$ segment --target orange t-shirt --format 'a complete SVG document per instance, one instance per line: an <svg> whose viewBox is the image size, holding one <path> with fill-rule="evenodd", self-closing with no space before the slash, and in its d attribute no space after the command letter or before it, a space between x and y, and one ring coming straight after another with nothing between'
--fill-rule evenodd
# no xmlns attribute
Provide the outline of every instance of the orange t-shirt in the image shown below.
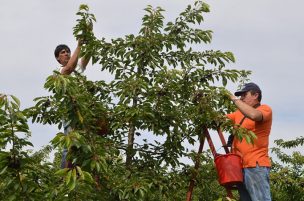
<svg viewBox="0 0 304 201"><path fill-rule="evenodd" d="M258 138L254 140L254 144L248 144L244 138L241 142L236 138L234 138L232 149L232 152L238 154L242 157L243 161L243 168L252 167L256 167L257 162L259 166L269 167L271 166L269 157L268 153L269 137L271 129L272 121L272 111L270 107L266 105L262 105L255 109L262 111L263 120L259 122L256 122L246 117L241 126L242 127L254 132L257 137ZM228 118L232 120L235 124L239 124L244 116L238 109L236 112L227 115Z"/></svg>

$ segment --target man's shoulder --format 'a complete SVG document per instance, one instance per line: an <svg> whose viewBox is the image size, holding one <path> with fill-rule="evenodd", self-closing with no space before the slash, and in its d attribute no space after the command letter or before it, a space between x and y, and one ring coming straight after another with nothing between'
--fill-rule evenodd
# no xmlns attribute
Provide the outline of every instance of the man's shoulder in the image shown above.
<svg viewBox="0 0 304 201"><path fill-rule="evenodd" d="M272 111L272 109L269 105L265 104L261 104L259 108L261 109L268 110Z"/></svg>
<svg viewBox="0 0 304 201"><path fill-rule="evenodd" d="M71 75L75 75L75 71L76 72L80 74L82 74L84 72L85 68L84 68L79 64L78 63L74 71L74 72L71 73ZM62 73L62 68L63 70L64 66L59 66L56 68L56 72L57 71L60 73Z"/></svg>
<svg viewBox="0 0 304 201"><path fill-rule="evenodd" d="M257 108L258 110L262 112L263 115L263 119L266 120L271 120L272 118L272 111L271 107L265 104L262 104L261 106Z"/></svg>

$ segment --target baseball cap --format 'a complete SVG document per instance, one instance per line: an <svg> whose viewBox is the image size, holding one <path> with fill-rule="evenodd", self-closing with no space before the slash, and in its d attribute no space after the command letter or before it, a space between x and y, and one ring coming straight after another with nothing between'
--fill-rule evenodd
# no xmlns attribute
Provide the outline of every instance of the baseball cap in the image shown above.
<svg viewBox="0 0 304 201"><path fill-rule="evenodd" d="M234 92L235 96L240 96L244 93L252 90L260 93L260 94L262 93L258 85L252 82L250 83L248 83L244 84L244 85L241 90L237 91L235 93Z"/></svg>

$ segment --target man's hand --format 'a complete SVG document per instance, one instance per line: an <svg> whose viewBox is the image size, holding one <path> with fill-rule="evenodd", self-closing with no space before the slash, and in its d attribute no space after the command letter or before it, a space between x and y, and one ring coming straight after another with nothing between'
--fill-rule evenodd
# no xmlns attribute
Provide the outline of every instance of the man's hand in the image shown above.
<svg viewBox="0 0 304 201"><path fill-rule="evenodd" d="M238 98L231 93L231 92L226 89L224 89L225 96L229 97L232 101L237 99Z"/></svg>
<svg viewBox="0 0 304 201"><path fill-rule="evenodd" d="M91 22L86 22L86 25L84 29L85 29L85 32L79 36L78 42L78 46L81 47L83 45L87 44L88 40L87 42L86 36L89 37L87 36L91 37L88 35L93 35L93 23Z"/></svg>
<svg viewBox="0 0 304 201"><path fill-rule="evenodd" d="M85 45L85 40L83 39L78 39L78 46L81 47L84 43Z"/></svg>

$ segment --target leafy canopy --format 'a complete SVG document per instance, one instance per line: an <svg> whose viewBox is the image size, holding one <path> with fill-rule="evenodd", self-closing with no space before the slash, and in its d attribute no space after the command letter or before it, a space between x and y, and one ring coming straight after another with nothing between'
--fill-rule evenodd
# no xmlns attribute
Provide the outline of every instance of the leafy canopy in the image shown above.
<svg viewBox="0 0 304 201"><path fill-rule="evenodd" d="M193 195L193 200L214 200L225 195L222 188L218 185L209 151L198 154L185 148L188 143L193 145L203 137L201 132L205 128L233 132L238 138L253 142L254 134L241 129L234 130L230 122L225 118L225 114L235 109L230 100L225 87L228 82L236 83L245 81L251 72L226 68L229 63L236 62L232 52L223 52L219 50L205 50L203 45L212 42L212 30L203 30L199 27L204 21L203 14L210 12L209 6L201 1L196 1L194 5L190 5L173 21L165 22L162 8L149 6L145 9L146 13L142 19L142 24L137 35L132 34L112 39L96 38L92 30L93 24L96 20L94 15L90 13L88 5L81 5L77 13L78 19L73 31L75 37L84 43L80 55L91 59L93 64L102 70L110 73L113 79L107 83L101 80L93 82L82 75L66 76L55 72L48 77L44 86L51 95L36 98L34 106L21 111L19 101L15 96L0 95L0 176L0 197L10 200L114 200L184 200L190 179L195 175L196 188ZM37 123L57 125L59 129L63 129L63 120L73 129L67 136L60 131L48 145L38 152L33 153L25 148L32 145L28 139L30 134L27 122L27 118ZM67 168L60 169L61 150L68 149L67 158L71 165ZM199 160L199 169L189 164L184 164L182 158L188 158L194 161ZM47 159L52 150L56 152L54 162L50 163ZM298 162L291 169L298 169ZM280 165L277 170L282 170Z"/></svg>

